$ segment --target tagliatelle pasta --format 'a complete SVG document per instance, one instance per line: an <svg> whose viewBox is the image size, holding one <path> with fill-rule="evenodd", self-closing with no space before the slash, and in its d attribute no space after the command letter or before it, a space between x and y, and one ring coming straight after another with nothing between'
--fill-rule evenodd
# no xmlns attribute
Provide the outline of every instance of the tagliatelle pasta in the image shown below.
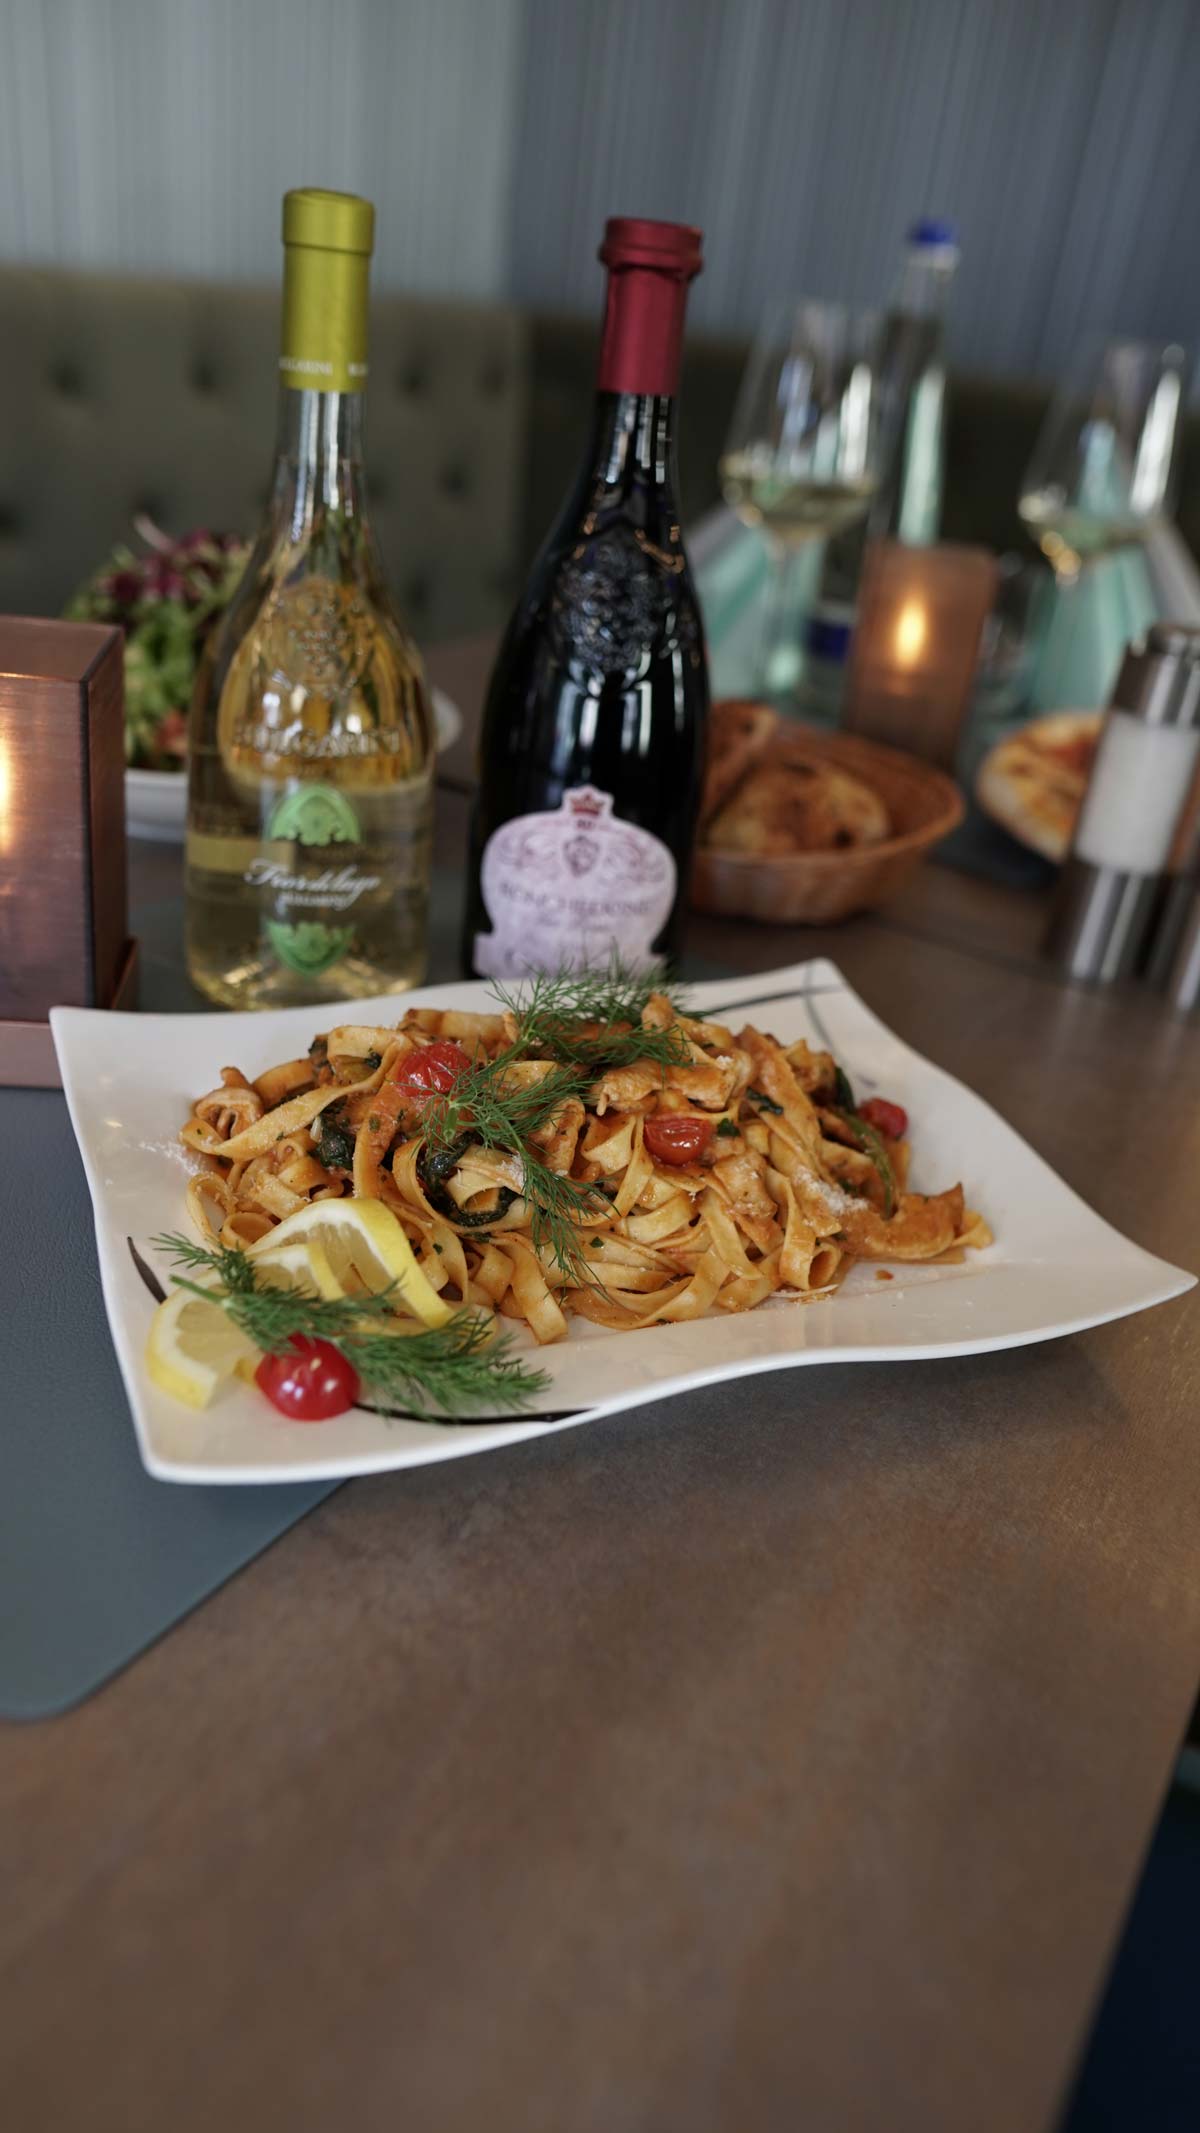
<svg viewBox="0 0 1200 2133"><path fill-rule="evenodd" d="M203 1164L189 1183L189 1209L204 1240L247 1249L311 1201L346 1196L381 1201L398 1217L422 1271L440 1298L524 1322L540 1344L563 1339L573 1314L615 1331L693 1320L715 1310L748 1311L781 1294L803 1297L830 1290L856 1260L930 1261L990 1242L986 1221L966 1207L959 1183L930 1196L907 1189L909 1150L904 1112L878 1098L860 1108L829 1053L684 1013L664 992L639 993L619 1020L506 1004L494 1015L411 1008L395 1027L343 1024L315 1040L307 1056L274 1065L252 1080L232 1066L194 1106L181 1137Z"/></svg>

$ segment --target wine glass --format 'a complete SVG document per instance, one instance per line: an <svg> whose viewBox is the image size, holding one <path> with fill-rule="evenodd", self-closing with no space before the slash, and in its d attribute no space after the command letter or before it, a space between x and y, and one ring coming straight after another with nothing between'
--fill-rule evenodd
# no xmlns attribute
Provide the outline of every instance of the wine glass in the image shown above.
<svg viewBox="0 0 1200 2133"><path fill-rule="evenodd" d="M763 530L773 565L759 673L759 688L769 694L786 622L787 590L792 561L801 547L846 529L867 514L879 482L884 446L876 316L823 301L775 303L767 312L748 360L719 470L724 497L741 520Z"/></svg>
<svg viewBox="0 0 1200 2133"><path fill-rule="evenodd" d="M1086 571L1104 557L1140 543L1169 512L1173 496L1180 409L1184 398L1186 358L1178 343L1154 344L1120 340L1083 346L1053 397L1021 485L1017 510L1053 568L1056 592L1040 656L1034 696L1041 705L1078 702L1100 685L1095 662L1104 663L1102 618L1093 601L1090 613L1098 629L1084 644L1079 627L1090 610L1080 605L1079 587Z"/></svg>
<svg viewBox="0 0 1200 2133"><path fill-rule="evenodd" d="M1025 525L1050 562L1060 585L1074 582L1087 564L1106 554L1144 540L1154 521L1168 513L1173 494L1179 416L1185 381L1185 354L1180 345L1115 341L1083 349L1054 397L1023 478L1018 508Z"/></svg>

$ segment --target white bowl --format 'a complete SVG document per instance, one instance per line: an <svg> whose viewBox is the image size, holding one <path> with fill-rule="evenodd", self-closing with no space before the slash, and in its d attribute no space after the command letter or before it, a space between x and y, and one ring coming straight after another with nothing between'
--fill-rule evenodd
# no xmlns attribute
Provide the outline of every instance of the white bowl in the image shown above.
<svg viewBox="0 0 1200 2133"><path fill-rule="evenodd" d="M187 779L182 767L175 772L128 769L125 774L126 825L128 836L155 841L182 842L185 836ZM434 715L437 753L442 754L454 744L462 730L462 715L457 705L436 686L431 692Z"/></svg>

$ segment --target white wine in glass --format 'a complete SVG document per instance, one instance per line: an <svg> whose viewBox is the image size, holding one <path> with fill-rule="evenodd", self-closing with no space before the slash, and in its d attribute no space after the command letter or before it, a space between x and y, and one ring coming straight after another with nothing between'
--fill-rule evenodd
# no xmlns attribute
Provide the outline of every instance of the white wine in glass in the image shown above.
<svg viewBox="0 0 1200 2133"><path fill-rule="evenodd" d="M1084 348L1054 397L1023 480L1018 508L1025 525L1050 562L1061 585L1074 581L1085 566L1108 554L1143 541L1154 522L1169 513L1173 492L1178 424L1185 379L1185 357L1182 347L1121 341Z"/></svg>
<svg viewBox="0 0 1200 2133"><path fill-rule="evenodd" d="M823 302L803 301L770 307L751 352L719 470L725 499L744 523L761 528L769 547L774 569L759 684L767 688L786 623L786 584L791 557L804 545L842 531L867 515L879 483L884 442L878 364L878 322L874 315Z"/></svg>
<svg viewBox="0 0 1200 2133"><path fill-rule="evenodd" d="M763 526L771 537L790 547L837 532L863 518L875 492L875 482L867 477L842 481L784 474L751 452L725 454L720 464L721 485L728 504L745 523Z"/></svg>

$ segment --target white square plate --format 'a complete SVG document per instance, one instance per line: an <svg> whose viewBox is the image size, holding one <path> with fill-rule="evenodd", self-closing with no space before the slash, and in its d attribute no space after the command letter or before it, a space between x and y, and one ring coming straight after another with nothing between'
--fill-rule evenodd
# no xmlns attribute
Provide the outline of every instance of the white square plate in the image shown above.
<svg viewBox="0 0 1200 2133"><path fill-rule="evenodd" d="M183 1192L190 1159L176 1138L195 1097L216 1084L221 1066L235 1062L251 1075L306 1048L324 1016L308 1007L265 1014L129 1015L59 1007L51 1017L67 1100L91 1189L104 1296L144 1463L159 1479L210 1484L300 1482L399 1468L486 1450L728 1377L800 1364L921 1359L986 1352L1075 1332L1176 1297L1196 1278L1144 1252L1093 1213L986 1103L900 1042L852 992L833 963L819 959L765 975L697 986L687 996L698 1012L752 1020L788 1043L802 1037L835 1053L859 1094L883 1093L905 1106L912 1124L914 1185L932 1191L962 1180L968 1203L984 1212L998 1240L960 1265L894 1266L889 1282L861 1263L833 1295L808 1303L778 1299L752 1312L618 1334L575 1320L569 1340L537 1355L553 1381L536 1408L547 1417L446 1427L383 1418L358 1409L318 1427L288 1424L251 1388L235 1382L200 1415L181 1407L150 1385L141 1358L153 1303L130 1246L154 1263L150 1237L187 1226ZM392 1022L411 1003L489 1008L486 987L456 985L355 1005L356 1017Z"/></svg>

